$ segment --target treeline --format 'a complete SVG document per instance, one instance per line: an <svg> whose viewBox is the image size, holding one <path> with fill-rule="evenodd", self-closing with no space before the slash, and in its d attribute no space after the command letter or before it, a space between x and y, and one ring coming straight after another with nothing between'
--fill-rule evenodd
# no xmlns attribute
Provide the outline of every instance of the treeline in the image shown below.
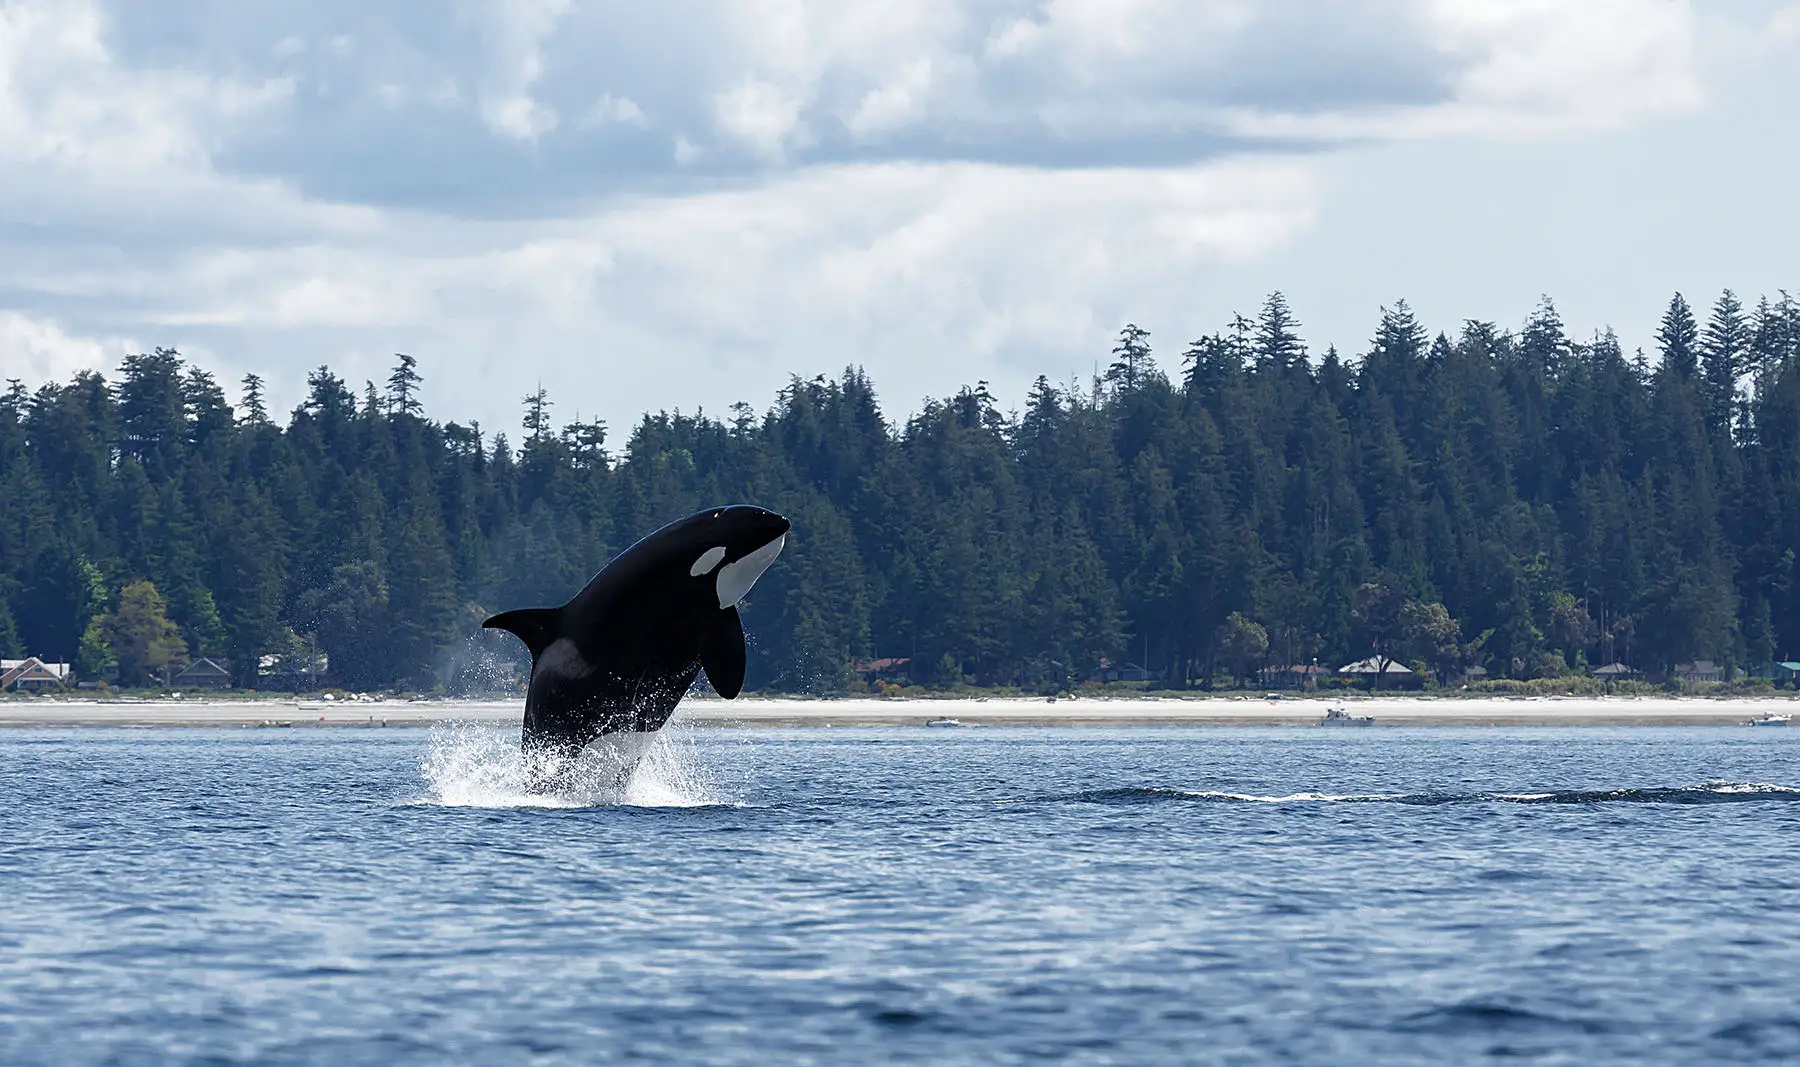
<svg viewBox="0 0 1800 1067"><path fill-rule="evenodd" d="M333 684L354 688L459 686L484 648L519 654L495 635L473 636L489 611L565 600L612 554L660 523L715 502L750 500L782 510L795 522L789 550L746 603L751 687L827 690L854 684L853 660L907 656L913 681L1057 688L1094 677L1103 659L1140 661L1170 686L1206 685L1265 666L1392 656L1445 677L1474 664L1504 678L1557 675L1618 659L1656 675L1698 657L1745 668L1800 649L1800 309L1785 295L1747 309L1728 291L1702 323L1678 295L1659 324L1656 358L1625 353L1612 333L1574 340L1547 299L1516 334L1481 321L1432 337L1403 303L1385 311L1364 356L1310 355L1283 296L1184 348L1175 382L1158 367L1146 331L1126 326L1103 376L1070 390L1040 378L1016 413L978 384L891 423L862 371L791 382L762 416L740 403L725 417L646 415L615 455L601 422L557 424L542 390L527 398L521 438L426 417L413 357L358 394L324 366L310 374L306 399L279 425L265 408L262 381L246 376L235 407L211 375L167 349L127 357L113 381L93 372L31 390L14 380L0 403L0 651L72 660L87 678L116 662L124 683L145 682L165 663L203 654L230 662L237 684L254 687L260 657L325 651Z"/></svg>

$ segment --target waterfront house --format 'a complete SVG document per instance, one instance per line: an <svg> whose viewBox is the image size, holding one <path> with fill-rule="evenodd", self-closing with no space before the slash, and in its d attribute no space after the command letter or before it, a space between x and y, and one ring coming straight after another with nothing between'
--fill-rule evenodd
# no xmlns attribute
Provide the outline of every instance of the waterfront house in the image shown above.
<svg viewBox="0 0 1800 1067"><path fill-rule="evenodd" d="M27 657L19 660L0 660L0 691L43 692L65 688L73 678L69 663L48 663L36 657Z"/></svg>
<svg viewBox="0 0 1800 1067"><path fill-rule="evenodd" d="M1356 677L1400 677L1412 675L1413 671L1405 665L1391 658L1376 656L1346 664L1337 670L1340 675Z"/></svg>
<svg viewBox="0 0 1800 1067"><path fill-rule="evenodd" d="M1314 664L1295 664L1286 666L1270 666L1261 671L1262 686L1271 689L1302 689L1316 687L1320 678L1330 673L1328 669Z"/></svg>
<svg viewBox="0 0 1800 1067"><path fill-rule="evenodd" d="M1722 682L1726 680L1724 668L1711 660L1700 660L1676 665L1674 673L1677 680L1685 682Z"/></svg>
<svg viewBox="0 0 1800 1067"><path fill-rule="evenodd" d="M218 661L206 657L202 657L195 660L173 676L172 684L179 687L190 688L227 689L232 685L229 669Z"/></svg>
<svg viewBox="0 0 1800 1067"><path fill-rule="evenodd" d="M329 655L322 652L312 655L298 653L283 655L265 655L259 658L257 689L269 691L299 692L317 689L329 674Z"/></svg>
<svg viewBox="0 0 1800 1067"><path fill-rule="evenodd" d="M882 681L903 681L907 679L910 662L910 657L884 657L854 662L853 668L862 679L869 682Z"/></svg>
<svg viewBox="0 0 1800 1067"><path fill-rule="evenodd" d="M1592 676L1607 682L1635 679L1640 677L1640 672L1633 668L1620 662L1615 662L1596 668L1591 671Z"/></svg>
<svg viewBox="0 0 1800 1067"><path fill-rule="evenodd" d="M1135 682L1146 682L1154 679L1156 675L1138 664L1128 662L1121 665L1114 665L1109 659L1101 658L1099 665L1099 681L1105 683L1118 681Z"/></svg>
<svg viewBox="0 0 1800 1067"><path fill-rule="evenodd" d="M1356 683L1367 683L1377 688L1418 688L1422 680L1408 666L1390 657L1378 655L1344 665L1337 670L1338 675Z"/></svg>

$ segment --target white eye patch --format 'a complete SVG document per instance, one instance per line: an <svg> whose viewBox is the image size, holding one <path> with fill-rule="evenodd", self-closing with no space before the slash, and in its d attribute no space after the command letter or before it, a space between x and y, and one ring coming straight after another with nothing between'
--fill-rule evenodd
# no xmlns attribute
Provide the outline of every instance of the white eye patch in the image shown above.
<svg viewBox="0 0 1800 1067"><path fill-rule="evenodd" d="M707 550L698 557L690 568L690 575L696 577L710 572L717 566L726 554L726 547L719 546Z"/></svg>

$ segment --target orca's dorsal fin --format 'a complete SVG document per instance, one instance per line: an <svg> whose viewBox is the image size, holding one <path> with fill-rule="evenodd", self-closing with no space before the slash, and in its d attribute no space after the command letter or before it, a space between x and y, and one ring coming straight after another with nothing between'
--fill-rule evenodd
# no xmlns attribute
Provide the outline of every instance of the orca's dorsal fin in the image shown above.
<svg viewBox="0 0 1800 1067"><path fill-rule="evenodd" d="M735 606L718 611L715 623L702 635L700 649L701 665L711 686L719 695L728 699L736 697L742 689L746 666L746 646L740 618Z"/></svg>
<svg viewBox="0 0 1800 1067"><path fill-rule="evenodd" d="M535 660L561 633L561 608L529 608L509 611L492 616L484 621L483 628L494 628L508 631L516 635L526 644Z"/></svg>

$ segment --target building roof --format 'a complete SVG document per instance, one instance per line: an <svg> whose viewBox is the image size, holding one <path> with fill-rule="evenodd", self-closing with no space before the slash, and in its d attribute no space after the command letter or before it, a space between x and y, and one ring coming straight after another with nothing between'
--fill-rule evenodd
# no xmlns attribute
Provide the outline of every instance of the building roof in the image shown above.
<svg viewBox="0 0 1800 1067"><path fill-rule="evenodd" d="M1780 661L1774 665L1786 670L1800 672L1800 662L1794 661Z"/></svg>
<svg viewBox="0 0 1800 1067"><path fill-rule="evenodd" d="M36 657L26 657L25 659L0 661L0 686L8 686L21 679L41 680L53 680L59 683L67 682L71 676L71 665L65 662L45 662Z"/></svg>
<svg viewBox="0 0 1800 1067"><path fill-rule="evenodd" d="M205 657L201 657L190 663L175 675L176 679L195 677L208 677L229 676L229 671L215 660Z"/></svg>
<svg viewBox="0 0 1800 1067"><path fill-rule="evenodd" d="M1350 674L1409 674L1413 673L1408 667L1396 660L1379 657L1372 657L1347 664L1339 668L1339 673Z"/></svg>
<svg viewBox="0 0 1800 1067"><path fill-rule="evenodd" d="M877 673L895 669L905 666L910 663L910 657L885 657L860 662L855 665L855 671L867 673Z"/></svg>
<svg viewBox="0 0 1800 1067"><path fill-rule="evenodd" d="M1635 669L1616 661L1604 666L1593 669L1591 673L1596 676L1614 676L1639 673Z"/></svg>

